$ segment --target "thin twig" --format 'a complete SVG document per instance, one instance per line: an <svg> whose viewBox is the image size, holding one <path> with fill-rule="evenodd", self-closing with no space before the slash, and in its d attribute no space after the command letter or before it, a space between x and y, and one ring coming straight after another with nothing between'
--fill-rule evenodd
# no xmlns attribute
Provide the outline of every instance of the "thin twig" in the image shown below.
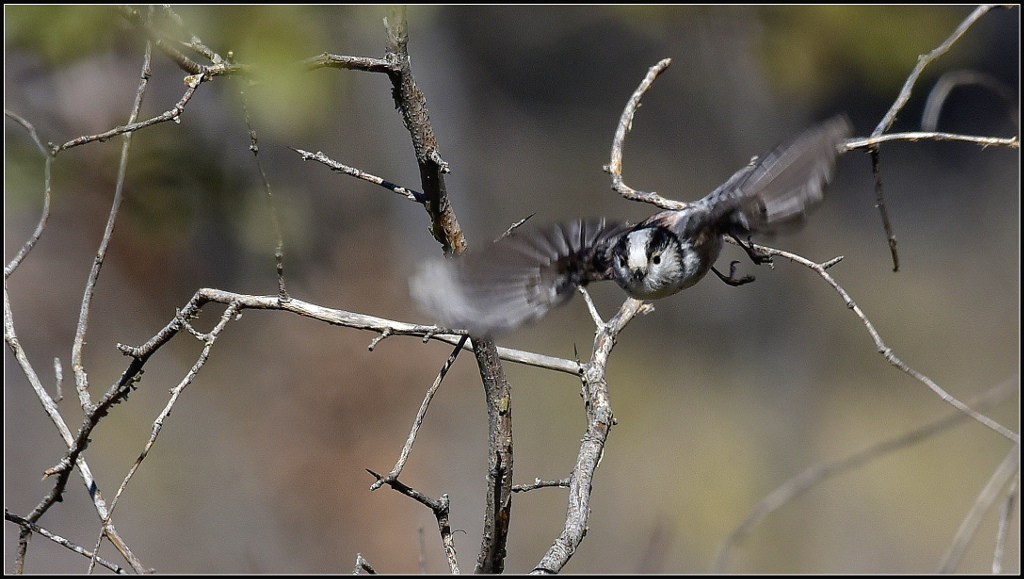
<svg viewBox="0 0 1024 579"><path fill-rule="evenodd" d="M52 401L40 384L37 393L68 446L68 451L57 466L48 470L45 476L57 475L52 489L26 518L30 521L37 521L55 502L60 501L66 487L73 465L77 465L98 513L104 521L103 532L137 572L145 572L145 568L129 549L107 517L108 511L104 500L87 465L81 455L88 443L90 433L112 403L120 398L105 397L104 404L93 405L90 400L87 377L81 355L82 347L84 343L92 295L113 229L122 197L131 133L126 133L112 206L100 245L86 285L72 352L72 362L76 385L81 405L86 415L77 436L72 436ZM130 116L130 124L137 117L148 80L150 68L151 50L147 44L139 87ZM11 330L6 339L17 354L22 351L13 332L13 322L8 299L5 280L5 329ZM38 378L26 363L22 363L22 367L31 382L38 382Z"/></svg>
<svg viewBox="0 0 1024 579"><path fill-rule="evenodd" d="M91 552L59 535L52 533L46 529L22 517L9 513L5 508L5 519L14 523L31 532L40 534L54 542L90 559L94 558L95 553ZM99 556L95 556L95 561L102 566L105 567L118 574L125 574L126 570L118 565L108 561Z"/></svg>
<svg viewBox="0 0 1024 579"><path fill-rule="evenodd" d="M971 143L979 145L985 148L991 146L1004 146L1019 150L1019 136L1004 138L928 131L893 133L859 139L852 139L845 142L844 146L846 150L861 149L869 149L882 143L897 141L917 142L922 140L941 141L954 141Z"/></svg>
<svg viewBox="0 0 1024 579"><path fill-rule="evenodd" d="M366 468L366 470L379 481L383 481L395 490L410 497L428 507L434 514L438 524L443 546L449 565L452 574L459 574L459 570L453 536L449 518L450 512L450 502L447 494L442 495L439 499L434 499L402 483L396 479L387 480L376 472Z"/></svg>
<svg viewBox="0 0 1024 579"><path fill-rule="evenodd" d="M88 414L92 405L88 389L88 379L82 356L86 336L91 305L95 288L113 232L123 197L124 184L132 138L132 132L127 130L124 134L119 166L112 203L107 222L88 277L81 305L71 358L73 370L82 408ZM132 108L130 112L128 125L132 125L139 114L151 72L150 68L152 51L151 45L147 43L140 81Z"/></svg>
<svg viewBox="0 0 1024 579"><path fill-rule="evenodd" d="M926 66L944 54L960 39L970 26L990 10L993 6L987 5L975 9L944 42L927 54L919 55L917 64L907 78L897 98L870 136L877 139L890 129L898 114L909 100L913 88ZM896 237L887 211L881 176L879 150L877 144L870 148L873 171L876 183L876 202L892 257L894 271L899 271L899 261Z"/></svg>
<svg viewBox="0 0 1024 579"><path fill-rule="evenodd" d="M76 440L59 411L53 399L49 396L21 346L14 328L13 314L10 304L6 279L4 285L5 331L5 340L14 354L19 366L55 427L69 449L75 446ZM86 488L90 490L90 495L97 513L102 518L106 516L107 508L101 492L84 457L79 454L75 460L75 464ZM51 489L47 494L26 518L30 522L38 521L49 509L52 505L61 500L71 469L66 467ZM146 568L132 553L111 523L107 529L108 535L121 552L127 556L130 564L137 573L145 572ZM23 568L27 547L32 531L23 527L19 537L19 544L16 556L15 570L20 573Z"/></svg>
<svg viewBox="0 0 1024 579"><path fill-rule="evenodd" d="M320 151L313 153L295 148L291 148L301 155L303 160L313 160L322 163L334 171L338 171L357 178L368 181L404 196L413 201L423 204L426 200L426 196L422 193L397 185L384 179L338 162L331 159L326 155Z"/></svg>
<svg viewBox="0 0 1024 579"><path fill-rule="evenodd" d="M897 246L898 242L891 224L885 200L883 184L880 163L880 151L877 146L871 148L869 152L871 160L876 203L885 233L888 246L890 250L893 266L893 271L898 272L900 267Z"/></svg>
<svg viewBox="0 0 1024 579"><path fill-rule="evenodd" d="M397 479L405 465L416 439L417 435L432 399L444 378L468 340L468 336L463 336L444 364L428 391L414 420L412 428L406 442L401 451L399 459L388 475L380 478L370 487L371 492L385 484Z"/></svg>
<svg viewBox="0 0 1024 579"><path fill-rule="evenodd" d="M718 548L710 572L718 574L727 572L729 555L750 532L773 512L792 501L824 480L851 471L864 465L870 461L932 438L936 434L960 424L969 417L961 412L954 412L906 433L871 445L848 456L812 466L786 481L759 501L740 525L734 529ZM1016 383L1008 380L971 400L971 405L982 408L988 408L1003 401L1016 391Z"/></svg>
<svg viewBox="0 0 1024 579"><path fill-rule="evenodd" d="M82 136L56 147L51 151L55 154L67 149L96 141L102 142L119 135L132 133L143 128L157 124L170 121L178 122L185 109L186 104L191 100L200 84L206 79L201 76L187 78L187 87L181 99L170 109L159 115L144 121L136 122L134 115L129 123L99 134Z"/></svg>
<svg viewBox="0 0 1024 579"><path fill-rule="evenodd" d="M326 52L308 59L301 63L308 70L313 70L321 68L333 68L380 73L389 73L393 72L393 68L387 60L367 57L358 57L335 55Z"/></svg>
<svg viewBox="0 0 1024 579"><path fill-rule="evenodd" d="M150 42L154 45L170 60L190 76L186 78L186 83L207 81L216 76L242 74L250 74L254 72L251 66L230 62L212 50L193 34L188 42L167 36L154 28L150 20L142 17L139 11L123 5L117 9L123 17L138 28L145 32ZM168 6L160 6L157 11L157 15L166 15L180 28L184 29L184 24L180 17ZM211 61L210 65L200 65L179 51L175 46L192 51Z"/></svg>
<svg viewBox="0 0 1024 579"><path fill-rule="evenodd" d="M590 295L586 288L580 285L579 290L583 296L589 312L596 327L600 328L604 326L605 324Z"/></svg>
<svg viewBox="0 0 1024 579"><path fill-rule="evenodd" d="M953 573L959 565L970 541L973 537L982 518L996 501L1006 485L1019 477L1020 467L1020 446L1019 442L1013 446L993 473L957 529L950 546L939 566L938 572L945 574Z"/></svg>
<svg viewBox="0 0 1024 579"><path fill-rule="evenodd" d="M872 133L872 137L879 137L891 128L897 116L909 100L913 88L926 66L947 52L966 32L973 24L991 9L993 5L984 5L976 8L968 17L964 19L954 32L941 44L930 52L919 56L917 64L907 78L899 94L893 104L876 127Z"/></svg>
<svg viewBox="0 0 1024 579"><path fill-rule="evenodd" d="M29 133L43 157L44 161L43 210L36 228L13 259L5 267L3 279L7 280L13 272L33 248L45 229L50 214L51 200L51 168L53 157L49 150L43 145L33 125L15 113L5 110L5 115L24 127Z"/></svg>
<svg viewBox="0 0 1024 579"><path fill-rule="evenodd" d="M168 402L153 423L150 436L136 460L118 488L109 506L103 522L108 523L119 500L133 476L141 466L142 462L149 454L162 430L165 420L169 417L176 402L188 385L192 383L199 372L208 359L213 346L217 338L235 316L238 309L234 304L230 304L224 311L218 324L207 334L201 338L204 342L204 346L199 357L182 380L171 390Z"/></svg>
<svg viewBox="0 0 1024 579"><path fill-rule="evenodd" d="M283 302L291 299L286 289L284 273L284 239L272 190L270 183L262 164L259 153L258 137L251 120L245 91L239 91L241 96L241 102L250 138L250 150L253 154L263 186L273 232L276 239L275 254L275 260L277 273L279 297Z"/></svg>
<svg viewBox="0 0 1024 579"><path fill-rule="evenodd" d="M92 297L109 245L124 195L124 187L133 133L129 131L124 133L120 161L115 186L114 197L106 226L88 280L80 311L80 315L72 351L72 365L83 410L87 415L85 422L91 426L83 426L82 430L90 430L106 412L89 404L88 380L81 351L85 342ZM152 45L147 41L137 94L129 116L128 125L132 125L138 117L151 75ZM94 551L94 556L90 559L89 572L94 568L102 539L109 534L111 512L109 508L102 519L102 531L98 537ZM82 437L81 432L75 443L81 453L88 443L88 437ZM126 390L117 394L118 397L128 395ZM73 453L69 449L69 456Z"/></svg>
<svg viewBox="0 0 1024 579"><path fill-rule="evenodd" d="M1015 443L1019 443L1019 435L990 418L979 413L950 394L936 384L932 379L909 366L884 342L872 323L844 289L826 270L826 265L831 266L834 260L819 264L798 255L792 253L758 245L752 245L756 251L762 251L772 255L778 255L812 269L820 276L840 295L848 309L855 313L867 330L878 351L890 364L924 384L945 402Z"/></svg>
<svg viewBox="0 0 1024 579"><path fill-rule="evenodd" d="M186 320L196 315L207 303L238 304L239 309L279 310L293 313L335 325L397 336L415 336L455 345L467 335L465 331L442 328L437 326L408 323L336 309L328 308L293 298L288 302L283 302L276 296L255 296L202 287L189 301L172 320L146 343L137 347L118 344L118 350L134 359L117 384L122 385L129 383L153 353L172 339L183 327ZM582 373L582 366L576 361L509 348L500 347L495 350L501 359L521 364L558 371L578 376ZM472 339L464 348L472 348Z"/></svg>
<svg viewBox="0 0 1024 579"><path fill-rule="evenodd" d="M352 573L354 575L358 575L360 571L364 571L370 574L376 574L375 570L369 563L361 554L362 553L357 553L357 557L356 561L355 566Z"/></svg>
<svg viewBox="0 0 1024 579"><path fill-rule="evenodd" d="M570 485L570 479L568 478L553 480L544 480L537 478L533 483L514 485L512 489L513 492L526 492L542 488L549 488L553 487L560 488L568 488Z"/></svg>
<svg viewBox="0 0 1024 579"><path fill-rule="evenodd" d="M535 212L517 221L510 226L498 239L502 239L512 234L516 229L520 227L524 224L530 219L536 215L536 212Z"/></svg>

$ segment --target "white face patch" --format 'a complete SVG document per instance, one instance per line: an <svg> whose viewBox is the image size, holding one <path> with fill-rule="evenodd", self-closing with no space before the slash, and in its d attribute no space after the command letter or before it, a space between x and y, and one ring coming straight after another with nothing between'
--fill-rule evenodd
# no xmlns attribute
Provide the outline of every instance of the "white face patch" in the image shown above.
<svg viewBox="0 0 1024 579"><path fill-rule="evenodd" d="M627 245L628 252L627 257L627 265L630 270L637 270L646 271L648 267L648 252L651 241L653 230L649 228L645 228L633 232L629 234Z"/></svg>

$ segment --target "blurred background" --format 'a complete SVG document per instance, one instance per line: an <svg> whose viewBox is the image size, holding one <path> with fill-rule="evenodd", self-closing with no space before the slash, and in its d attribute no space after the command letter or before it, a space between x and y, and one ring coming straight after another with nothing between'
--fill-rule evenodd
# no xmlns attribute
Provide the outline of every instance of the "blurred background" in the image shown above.
<svg viewBox="0 0 1024 579"><path fill-rule="evenodd" d="M939 46L971 11L971 7L414 7L409 9L411 59L445 161L450 199L472 247L484 243L530 213L537 224L588 215L640 220L657 209L619 198L603 170L622 108L650 66L667 56L673 62L644 99L625 146L624 173L627 184L685 202L704 196L744 164L817 121L846 111L860 137L868 136L894 101L919 56ZM288 146L316 151L404 186L420 189L413 151L384 75L334 69L295 73L290 64L323 53L381 57L385 38L382 7L262 7L176 7L188 30L217 52L268 71L258 84L224 76L202 85L177 124L166 123L135 133L122 210L95 296L84 359L95 397L115 382L127 363L114 345L145 343L203 286L266 296L277 293L271 226L238 95L244 90L284 229L290 295L321 305L409 322L430 322L410 301L406 282L420 260L440 253L421 207L379 187L303 162ZM731 245L719 263L740 259L739 274L755 273L757 282L735 289L710 278L630 323L607 367L616 425L595 478L588 533L565 572L707 572L717 548L762 497L800 471L909 431L953 411L925 386L887 364L858 320L820 277L788 261L756 269ZM206 365L176 405L155 447L118 503L113 522L142 562L164 573L348 572L360 552L379 572L446 572L434 518L423 506L387 488L369 493L370 474L391 470L424 394L452 347L394 336L367 350L375 335L278 312L246 311L219 338ZM1019 378L1020 250L1019 151L953 142L896 142L882 147L882 174L901 261L895 274L877 210L869 156L857 151L843 157L826 202L799 232L760 241L819 262L845 255L832 272L899 357L962 400ZM961 521L1011 444L977 422L970 421L818 485L758 525L729 559L730 573L915 573L935 571ZM6 7L5 12L5 107L33 123L44 141L59 143L124 124L136 92L145 40L107 7ZM61 411L74 431L81 422L69 359L81 297L112 199L121 143L119 138L66 151L53 164L53 211L43 238L7 283L16 331L38 374L53 389L53 358L61 358L65 377ZM461 569L473 569L482 526L488 425L474 356L463 353L436 396L401 480L430 496L449 495ZM1010 100L977 85L956 88L941 112L939 130L1000 137L1018 135L1019 9L993 10L924 72L892 131L917 130L928 92L942 74L959 70L980 71L1007 88ZM513 390L516 483L568 476L586 425L578 378L507 363ZM196 360L202 344L182 334L150 361L137 391L99 424L86 456L108 501L138 455L167 396ZM5 508L26 515L52 487L41 473L59 461L64 446L7 348L5 355ZM43 162L23 128L7 120L5 132L5 260L10 260L35 228L41 209ZM567 498L563 488L514 495L506 571L529 572L561 530ZM594 329L583 300L578 299L498 343L565 358L588 357ZM62 502L40 521L46 528L91 549L100 524L76 474ZM156 50L143 118L171 109L184 90L182 71ZM83 572L88 561L37 536L30 545L26 572ZM1001 503L983 518L958 572L989 571ZM1003 570L1019 574L1019 508L1016 502ZM1018 432L1019 398L1015 396L985 413ZM611 316L624 297L616 286L591 291L603 315ZM13 571L18 527L5 522L5 573ZM211 329L222 309L210 305L197 326ZM121 561L107 543L103 556Z"/></svg>

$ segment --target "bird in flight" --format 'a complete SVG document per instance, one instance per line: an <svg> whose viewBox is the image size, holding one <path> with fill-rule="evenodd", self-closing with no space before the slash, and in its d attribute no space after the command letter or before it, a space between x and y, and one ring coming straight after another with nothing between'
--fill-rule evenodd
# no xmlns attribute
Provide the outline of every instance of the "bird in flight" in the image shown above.
<svg viewBox="0 0 1024 579"><path fill-rule="evenodd" d="M473 337L494 337L540 318L552 308L567 302L580 287L594 281L613 280L629 295L640 300L659 299L693 286L711 271L728 284L739 285L753 280L752 276L738 279L714 269L726 235L736 239L756 264L770 260L741 240L800 220L822 200L843 143L853 132L847 117L839 115L808 130L737 172L714 192L680 210L665 210L635 225L602 219L581 219L513 232L479 251L425 261L410 281L411 294L421 307L444 327L466 329Z"/></svg>

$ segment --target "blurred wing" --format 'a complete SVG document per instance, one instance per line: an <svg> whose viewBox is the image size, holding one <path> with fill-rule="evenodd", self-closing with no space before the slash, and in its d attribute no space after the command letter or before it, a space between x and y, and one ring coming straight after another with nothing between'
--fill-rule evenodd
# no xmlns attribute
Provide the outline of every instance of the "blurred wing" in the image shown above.
<svg viewBox="0 0 1024 579"><path fill-rule="evenodd" d="M474 336L488 337L503 333L540 318L550 309L569 300L580 284L609 277L608 265L604 256L611 241L628 228L624 224L607 223L603 220L579 220L564 224L556 224L521 232L517 230L477 253L470 252L450 259L431 260L425 263L413 277L410 284L412 295L426 313L431 315L443 326L450 328L465 328Z"/></svg>
<svg viewBox="0 0 1024 579"><path fill-rule="evenodd" d="M837 116L804 132L792 142L782 145L754 164L739 171L725 184L700 202L708 204L715 217L726 220L736 234L771 230L776 226L798 221L823 199L826 186L831 179L841 144L852 134L852 128L846 116Z"/></svg>

